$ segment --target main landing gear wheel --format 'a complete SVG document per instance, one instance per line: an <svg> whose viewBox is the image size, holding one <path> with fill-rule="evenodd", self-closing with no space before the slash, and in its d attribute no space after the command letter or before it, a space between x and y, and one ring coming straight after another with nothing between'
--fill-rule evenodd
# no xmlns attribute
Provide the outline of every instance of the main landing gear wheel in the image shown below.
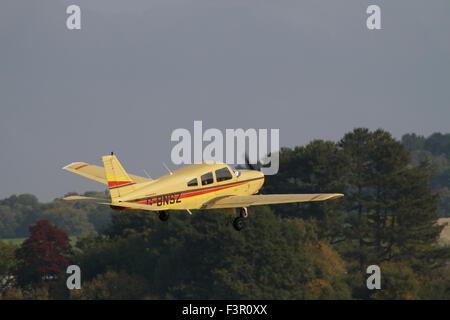
<svg viewBox="0 0 450 320"><path fill-rule="evenodd" d="M169 213L165 211L160 211L159 215L159 219L162 221L167 221L169 217Z"/></svg>
<svg viewBox="0 0 450 320"><path fill-rule="evenodd" d="M233 223L233 227L238 231L242 230L242 229L244 226L244 218L240 217L238 217L234 219Z"/></svg>
<svg viewBox="0 0 450 320"><path fill-rule="evenodd" d="M242 230L245 225L245 219L249 218L248 217L248 211L246 207L242 207L239 211L239 216L234 219L233 222L233 227L238 231Z"/></svg>

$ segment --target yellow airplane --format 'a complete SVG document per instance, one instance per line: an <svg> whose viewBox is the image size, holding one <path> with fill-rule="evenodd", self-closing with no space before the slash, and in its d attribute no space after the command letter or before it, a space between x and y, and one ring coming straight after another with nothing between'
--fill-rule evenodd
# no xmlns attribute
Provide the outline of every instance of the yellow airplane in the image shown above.
<svg viewBox="0 0 450 320"><path fill-rule="evenodd" d="M167 168L169 173L153 180L149 178L128 174L124 169L115 155L102 156L104 167L78 162L67 165L63 169L107 185L110 191L111 201L107 202L103 199L80 196L69 196L63 200L93 200L101 204L109 205L115 210L133 209L153 211L159 213L159 218L165 222L169 216L168 210L186 210L191 215L191 209L214 209L223 208L233 211L238 211L238 215L233 222L234 228L239 231L244 227L244 221L248 216L248 207L258 205L320 201L334 199L344 196L339 193L307 194L281 194L257 195L264 182L264 176L259 170L236 170L223 163L205 163L188 165L172 172Z"/></svg>

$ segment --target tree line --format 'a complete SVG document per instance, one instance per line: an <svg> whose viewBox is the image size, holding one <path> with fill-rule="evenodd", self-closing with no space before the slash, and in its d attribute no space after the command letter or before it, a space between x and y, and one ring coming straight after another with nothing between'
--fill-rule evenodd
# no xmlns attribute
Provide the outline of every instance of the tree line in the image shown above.
<svg viewBox="0 0 450 320"><path fill-rule="evenodd" d="M28 227L39 220L48 220L60 228L71 236L77 236L86 235L92 233L101 233L103 229L107 227L111 220L111 211L108 207L86 202L76 202L64 201L58 198L51 202L47 203L40 203L34 195L28 194L14 195L0 201L0 239L15 238L23 238L29 236ZM85 196L104 198L108 196L106 192L85 192ZM76 194L74 193L69 193L64 196Z"/></svg>
<svg viewBox="0 0 450 320"><path fill-rule="evenodd" d="M425 161L429 162L433 169L434 178L431 183L432 188L439 192L439 200L438 204L441 216L444 217L450 217L450 134L435 133L426 138L413 134L407 134L402 137L402 142L410 152L412 165L416 166Z"/></svg>
<svg viewBox="0 0 450 320"><path fill-rule="evenodd" d="M436 165L428 159L416 163L404 136L403 142L395 140L387 131L358 128L348 133L338 142L315 140L305 146L281 149L280 154L280 172L275 176L267 176L262 193L301 193L342 192L346 197L327 202L251 207L246 228L239 233L231 227L233 217L222 210L196 211L190 217L184 212L174 212L168 221L162 222L153 214L141 211L107 212L111 219L94 232L80 236L75 246L68 249L66 239L48 225L55 224L57 230L67 228L57 220L46 223L39 222L47 232L36 232L34 221L29 231L42 237L39 241L25 241L20 247L0 242L0 278L4 280L2 290L3 298L114 299L450 299L450 248L436 243L443 228L436 223L439 217L439 192L432 188L436 177ZM69 291L65 287L64 267L68 262L55 256L61 267L53 270L34 268L40 260L39 255L54 256L41 250L42 243L59 240L59 244L43 247L66 248L57 252L82 269L82 289ZM369 290L366 286L366 267L379 264L382 274L382 290ZM89 222L88 208L77 202L66 209L84 211ZM24 271L36 270L28 278L23 276ZM442 142L438 144L430 150L442 150ZM51 217L42 213L50 209L46 207L39 217ZM39 244L39 250L31 250L34 244Z"/></svg>
<svg viewBox="0 0 450 320"><path fill-rule="evenodd" d="M40 203L34 195L28 194L17 195L0 200L0 239L11 238L23 238L28 236L28 227L35 222L42 219L46 219L53 223L71 236L78 236L93 233L101 233L111 221L111 211L107 207L85 202L65 202L58 198L49 203ZM274 176L267 176L265 189L274 193L287 192L305 192L313 188L305 188L309 178L304 175L314 175L312 179L322 179L330 182L328 191L335 192L337 186L342 183L347 171L352 171L343 157L344 153L337 154L339 143L317 140L304 147L286 148L281 150L281 164L280 173ZM405 134L400 140L405 148L398 146L402 151L398 156L402 155L403 159L398 165L417 167L425 165L431 175L431 188L438 193L438 209L441 217L450 217L450 134L435 133L427 138L413 134ZM328 159L313 158L307 159L313 155L303 155L304 159L297 159L299 152L311 152L315 148L323 148L321 156ZM377 157L384 158L383 154L377 152L388 152L384 145L382 150L372 149L372 155L368 155L371 164L375 164ZM91 191L82 195L94 197L107 198L109 192L95 192ZM289 210L290 206L285 206L282 210ZM297 183L290 183L292 179L296 179ZM303 188L299 188L299 184L304 184ZM299 205L300 209L308 206ZM72 192L64 196L76 194ZM288 179L288 183L283 182Z"/></svg>

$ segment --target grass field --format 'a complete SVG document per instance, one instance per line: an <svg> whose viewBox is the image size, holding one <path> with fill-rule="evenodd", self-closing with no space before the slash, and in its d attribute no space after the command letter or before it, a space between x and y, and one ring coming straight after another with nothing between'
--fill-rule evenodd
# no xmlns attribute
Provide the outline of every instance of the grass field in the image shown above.
<svg viewBox="0 0 450 320"><path fill-rule="evenodd" d="M7 238L5 239L0 239L1 241L10 242L17 246L20 246L25 239L28 239L26 238ZM76 244L77 238L76 236L71 236L69 237L71 245L73 246Z"/></svg>
<svg viewBox="0 0 450 320"><path fill-rule="evenodd" d="M440 238L440 242L443 244L450 245L450 218L440 218L438 221L439 224L443 224L447 223L447 225L443 230L441 233Z"/></svg>

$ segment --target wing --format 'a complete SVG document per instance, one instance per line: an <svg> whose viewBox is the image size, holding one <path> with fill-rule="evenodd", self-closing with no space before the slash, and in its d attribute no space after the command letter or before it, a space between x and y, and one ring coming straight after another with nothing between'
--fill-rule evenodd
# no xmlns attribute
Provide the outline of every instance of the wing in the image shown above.
<svg viewBox="0 0 450 320"><path fill-rule="evenodd" d="M92 180L102 183L107 185L108 183L106 179L104 167L93 165L87 163L81 162L74 162L64 167L63 169L80 175ZM151 179L139 176L129 174L129 176L135 183L139 183L151 181Z"/></svg>
<svg viewBox="0 0 450 320"><path fill-rule="evenodd" d="M157 207L148 205L129 202L104 202L109 200L108 199L96 198L81 196L70 196L63 198L63 200L70 201L92 201L97 203L98 204L109 205L113 207L119 207L125 209L134 209L152 211L159 211L166 210L169 208L163 207Z"/></svg>
<svg viewBox="0 0 450 320"><path fill-rule="evenodd" d="M285 203L306 202L321 201L339 198L345 195L338 193L331 193L325 194L280 194L262 195L240 196L229 196L217 198L210 201L203 206L203 209L224 208L246 207L258 205L279 204Z"/></svg>

